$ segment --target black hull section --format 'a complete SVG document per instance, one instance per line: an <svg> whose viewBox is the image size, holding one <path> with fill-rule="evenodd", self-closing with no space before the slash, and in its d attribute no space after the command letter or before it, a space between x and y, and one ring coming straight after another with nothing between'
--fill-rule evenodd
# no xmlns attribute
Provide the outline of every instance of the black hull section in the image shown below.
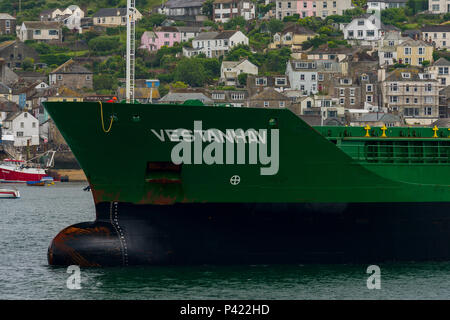
<svg viewBox="0 0 450 320"><path fill-rule="evenodd" d="M49 248L48 258L51 265L109 266L126 265L199 264L342 263L356 262L369 263L406 260L450 260L450 203L294 204L177 204L170 206L146 205L135 205L124 203L102 203L97 206L97 221L89 223L82 223L66 228L56 236Z"/></svg>

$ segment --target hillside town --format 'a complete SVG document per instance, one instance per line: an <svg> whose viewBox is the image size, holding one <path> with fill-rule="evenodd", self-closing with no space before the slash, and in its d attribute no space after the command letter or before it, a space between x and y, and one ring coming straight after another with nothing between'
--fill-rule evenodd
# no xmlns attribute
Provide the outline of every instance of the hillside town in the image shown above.
<svg viewBox="0 0 450 320"><path fill-rule="evenodd" d="M199 100L204 104L230 107L287 108L311 125L338 126L449 126L450 108L450 0L371 0L363 1L341 0L194 0L169 0L154 6L137 8L135 100L140 103L181 104L189 100ZM65 143L42 104L46 101L110 101L114 96L120 101L125 99L125 49L127 8L100 8L94 10L88 5L75 5L70 6L23 13L14 8L7 12L0 12L0 150L5 156L19 156L27 150L64 149Z"/></svg>

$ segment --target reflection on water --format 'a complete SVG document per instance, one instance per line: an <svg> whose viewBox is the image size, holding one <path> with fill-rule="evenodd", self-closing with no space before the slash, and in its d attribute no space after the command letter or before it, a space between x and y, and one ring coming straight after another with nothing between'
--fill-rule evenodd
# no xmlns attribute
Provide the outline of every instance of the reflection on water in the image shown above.
<svg viewBox="0 0 450 320"><path fill-rule="evenodd" d="M81 269L81 290L69 290L66 286L68 275L65 268L48 266L46 258L47 247L54 236L62 229L72 223L94 220L94 209L91 194L82 190L85 185L71 183L42 188L17 185L22 195L22 199L0 200L0 299L206 299L439 299L450 299L450 262L381 264L381 290L368 290L366 284L368 276L366 272L367 265L285 265L157 267L98 268Z"/></svg>

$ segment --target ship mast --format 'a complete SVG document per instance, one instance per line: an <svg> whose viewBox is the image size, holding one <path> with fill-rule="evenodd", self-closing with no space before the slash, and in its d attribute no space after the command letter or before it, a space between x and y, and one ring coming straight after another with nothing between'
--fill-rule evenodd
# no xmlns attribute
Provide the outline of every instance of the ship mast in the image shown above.
<svg viewBox="0 0 450 320"><path fill-rule="evenodd" d="M127 41L126 64L126 103L134 103L135 75L135 9L135 0L127 0Z"/></svg>

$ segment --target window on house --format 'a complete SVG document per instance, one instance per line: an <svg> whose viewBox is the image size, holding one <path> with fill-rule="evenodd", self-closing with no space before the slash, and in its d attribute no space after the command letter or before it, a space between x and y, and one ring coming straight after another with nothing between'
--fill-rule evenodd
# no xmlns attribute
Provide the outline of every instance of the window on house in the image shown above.
<svg viewBox="0 0 450 320"><path fill-rule="evenodd" d="M286 107L285 106L285 102L284 101L280 101L279 103L279 107L282 108Z"/></svg>
<svg viewBox="0 0 450 320"><path fill-rule="evenodd" d="M269 107L269 102L268 101L264 101L264 107Z"/></svg>
<svg viewBox="0 0 450 320"><path fill-rule="evenodd" d="M24 122L21 122L20 124L20 128L24 128Z"/></svg>
<svg viewBox="0 0 450 320"><path fill-rule="evenodd" d="M429 116L433 115L432 114L432 107L425 107L424 110L424 115Z"/></svg>
<svg viewBox="0 0 450 320"><path fill-rule="evenodd" d="M36 122L33 122L32 124L32 128L36 128Z"/></svg>
<svg viewBox="0 0 450 320"><path fill-rule="evenodd" d="M19 131L16 133L17 138L18 137L23 137L24 135L24 133Z"/></svg>

